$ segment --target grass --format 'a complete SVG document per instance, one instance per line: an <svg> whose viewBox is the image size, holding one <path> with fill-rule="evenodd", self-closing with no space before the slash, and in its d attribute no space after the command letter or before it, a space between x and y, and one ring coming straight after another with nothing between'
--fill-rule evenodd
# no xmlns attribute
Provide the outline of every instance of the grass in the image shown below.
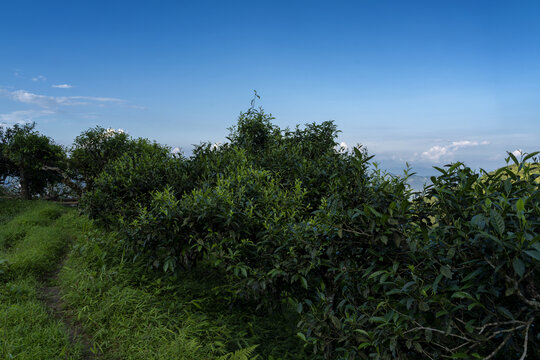
<svg viewBox="0 0 540 360"><path fill-rule="evenodd" d="M0 197L0 225L4 224L9 221L15 216L29 207L32 206L32 202L21 200L15 200L1 199Z"/></svg>
<svg viewBox="0 0 540 360"><path fill-rule="evenodd" d="M256 311L256 304L233 302L226 288L226 281L217 270L204 265L175 277L163 278L158 274L149 273L140 266L124 259L122 242L113 235L96 229L86 218L78 215L75 210L40 201L0 200L0 359L84 359L89 345L81 338L70 339L71 330L68 319L76 319L88 336L92 350L104 359L309 359L296 335L296 314L286 308L271 314ZM58 285L68 310L60 317L52 312L43 301L43 287ZM62 269L56 278L55 273L62 264Z"/></svg>
<svg viewBox="0 0 540 360"><path fill-rule="evenodd" d="M48 311L38 297L37 289L41 285L33 278L21 278L2 285L0 292L0 358L7 359L81 359L82 348L80 344L71 345L65 327L62 321L51 317Z"/></svg>
<svg viewBox="0 0 540 360"><path fill-rule="evenodd" d="M61 286L65 291L65 299L76 312L74 316L81 319L89 333L94 335L93 341L106 359L204 359L231 358L234 351L258 345L254 352L261 359L306 359L301 345L295 335L296 318L292 313L256 314L254 303L234 304L229 301L229 295L221 290L225 280L214 269L202 266L179 277L164 279L149 274L127 261L123 261L120 243L114 251L108 244L117 242L113 235L95 232L77 242L60 275Z"/></svg>
<svg viewBox="0 0 540 360"><path fill-rule="evenodd" d="M0 359L81 359L81 344L71 344L65 325L61 320L53 318L47 308L39 298L39 290L43 285L44 274L54 270L69 240L59 229L66 211L61 207L43 202L29 202L14 200L1 200L0 205L0 352Z"/></svg>

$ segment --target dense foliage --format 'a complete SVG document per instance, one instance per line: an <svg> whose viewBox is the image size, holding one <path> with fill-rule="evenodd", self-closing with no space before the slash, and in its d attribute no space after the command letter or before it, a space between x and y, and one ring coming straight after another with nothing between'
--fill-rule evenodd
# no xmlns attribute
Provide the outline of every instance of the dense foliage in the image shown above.
<svg viewBox="0 0 540 360"><path fill-rule="evenodd" d="M102 172L105 166L121 156L130 149L130 140L128 134L121 130L107 129L97 126L82 132L78 137L76 137L70 151L69 164L69 169L71 177L75 180L83 183L83 186L90 190L96 177Z"/></svg>
<svg viewBox="0 0 540 360"><path fill-rule="evenodd" d="M152 191L162 189L167 185L176 185L180 190L185 183L183 180L186 176L182 159L172 155L169 148L156 143L152 143L145 139L138 139L129 141L129 149L116 159L106 164L103 171L93 179L91 189L87 188L82 199L82 205L89 215L107 227L118 225L123 222L129 222L133 219L139 208L143 208L149 203Z"/></svg>
<svg viewBox="0 0 540 360"><path fill-rule="evenodd" d="M526 163L536 154L530 154L520 162L512 156L520 171L504 168L493 174L478 174L460 163L450 165L420 194L414 194L406 182L407 171L403 177L393 176L373 168L366 150L359 146L351 152L340 151L336 144L337 128L330 122L283 130L272 124L272 117L259 109L250 108L231 129L228 143L218 146L203 143L195 149L192 158L176 158L164 152L156 158L151 151L134 161L130 156L113 161L96 179L94 191L87 195L88 213L114 227L122 234L133 257L144 261L149 268L176 274L194 267L202 259L208 259L229 278L230 290L237 298L254 299L269 310L286 304L293 305L300 317L298 334L312 350L314 357L404 359L453 357L470 358L513 358L539 353L538 327L540 268L538 171L536 162Z"/></svg>
<svg viewBox="0 0 540 360"><path fill-rule="evenodd" d="M168 147L96 127L77 137L69 162L76 178L87 185L80 203L87 214L109 230L114 230L118 239L111 247L123 246L122 257L127 256L150 271L167 276L188 276L204 262L227 279L227 290L235 301L256 301L265 311L292 308L298 315L298 334L313 358L337 359L540 358L540 234L540 205L538 153L525 154L520 160L510 153L507 161L515 163L492 173L477 173L460 162L436 169L441 173L420 193L414 193L407 184L408 170L401 177L388 174L375 167L366 149L359 146L347 152L336 144L338 131L332 121L283 130L272 123L273 117L252 106L230 130L227 143L218 146L204 143L196 147L189 158L172 154Z"/></svg>
<svg viewBox="0 0 540 360"><path fill-rule="evenodd" d="M41 134L34 130L35 124L29 124L21 125L17 124L9 128L0 127L0 179L2 182L8 177L15 177L19 179L21 196L26 199L30 199L33 195L43 193L47 186L58 182L62 179L58 172L49 170L49 168L56 168L64 166L66 158L64 150L61 146L57 145L49 138Z"/></svg>

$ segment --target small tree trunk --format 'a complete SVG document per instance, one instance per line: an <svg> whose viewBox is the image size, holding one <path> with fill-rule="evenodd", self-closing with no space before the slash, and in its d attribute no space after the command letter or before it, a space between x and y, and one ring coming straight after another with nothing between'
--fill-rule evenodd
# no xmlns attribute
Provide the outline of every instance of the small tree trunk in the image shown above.
<svg viewBox="0 0 540 360"><path fill-rule="evenodd" d="M44 165L42 168L42 170L50 171L54 171L62 176L62 183L70 188L76 192L79 197L81 197L83 192L83 189L76 183L61 169L57 167L53 167Z"/></svg>
<svg viewBox="0 0 540 360"><path fill-rule="evenodd" d="M24 168L21 167L20 170L20 180L19 178L21 189L21 194L22 198L27 200L31 200L31 195L29 187L29 183Z"/></svg>

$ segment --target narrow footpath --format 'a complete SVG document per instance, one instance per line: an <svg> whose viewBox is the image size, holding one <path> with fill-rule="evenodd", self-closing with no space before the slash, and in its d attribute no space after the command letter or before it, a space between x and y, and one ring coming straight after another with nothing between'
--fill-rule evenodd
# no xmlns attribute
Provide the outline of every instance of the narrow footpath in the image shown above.
<svg viewBox="0 0 540 360"><path fill-rule="evenodd" d="M57 286L59 274L65 262L65 256L60 266L43 280L46 285L39 289L39 298L46 306L53 317L63 322L69 338L70 344L75 347L79 342L83 347L82 360L91 360L100 359L99 352L92 344L91 338L84 330L82 325L71 313L70 309L62 298L61 289Z"/></svg>

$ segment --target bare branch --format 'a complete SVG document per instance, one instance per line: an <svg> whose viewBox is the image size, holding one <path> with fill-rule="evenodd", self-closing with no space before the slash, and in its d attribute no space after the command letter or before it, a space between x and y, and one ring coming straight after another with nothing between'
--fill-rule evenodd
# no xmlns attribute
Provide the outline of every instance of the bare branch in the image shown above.
<svg viewBox="0 0 540 360"><path fill-rule="evenodd" d="M524 325L520 325L518 326L510 329L506 329L493 332L486 340L488 340L501 333L509 332L513 332L514 331L522 328L526 326Z"/></svg>
<svg viewBox="0 0 540 360"><path fill-rule="evenodd" d="M464 337L459 335L453 334L448 334L444 331L437 329L420 326L406 331L402 334L406 334L414 331L423 330L428 330L439 333L444 334L447 336L451 336L454 337L459 338L468 342L478 342L478 341Z"/></svg>
<svg viewBox="0 0 540 360"><path fill-rule="evenodd" d="M484 360L488 360L494 357L497 353L508 341L511 337L512 333L509 333L501 343L492 353L487 356Z"/></svg>
<svg viewBox="0 0 540 360"><path fill-rule="evenodd" d="M534 317L528 321L527 326L525 332L524 347L524 351L522 355L519 360L524 360L526 357L527 353L528 339L529 333L529 329L531 325L534 320Z"/></svg>

